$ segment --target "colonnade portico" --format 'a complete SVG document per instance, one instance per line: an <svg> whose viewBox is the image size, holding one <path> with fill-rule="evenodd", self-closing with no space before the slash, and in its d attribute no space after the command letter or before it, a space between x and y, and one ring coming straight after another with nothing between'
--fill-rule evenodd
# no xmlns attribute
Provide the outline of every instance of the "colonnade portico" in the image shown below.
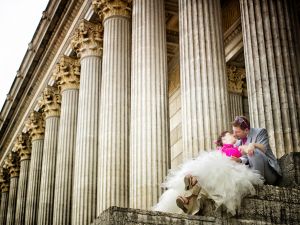
<svg viewBox="0 0 300 225"><path fill-rule="evenodd" d="M23 124L17 124L17 132L13 132L14 123L5 117L7 127L0 125L1 138L0 178L1 200L0 224L38 225L42 224L79 225L88 225L107 208L113 206L149 209L157 202L163 191L161 185L173 161L177 160L175 166L185 160L196 156L201 151L213 149L213 141L221 131L230 129L230 121L235 115L244 113L244 99L248 98L250 120L254 127L266 127L269 132L272 148L279 158L284 154L299 150L299 103L299 52L296 40L298 32L293 32L296 26L295 13L291 8L291 1L278 0L275 4L272 0L254 2L246 0L200 0L196 1L178 0L84 0L78 8L75 21L69 21L64 11L57 7L62 15L55 31L45 38L54 38L44 47L50 53L52 44L63 28L67 29L66 36L63 40L57 39L58 48L53 54L53 59L44 63L51 55L45 54L35 72L46 66L45 74L39 74L39 86L28 90L26 98L33 92L35 96L26 104L30 106L25 114L19 113ZM244 68L226 60L221 19L222 3L230 1L241 6L241 28L230 35L243 34L243 46L235 54L244 51ZM176 85L175 107L171 106L168 87L171 78ZM55 10L55 1L49 2L51 10ZM34 80L26 79L22 80L33 86ZM67 10L72 9L73 0Z"/></svg>

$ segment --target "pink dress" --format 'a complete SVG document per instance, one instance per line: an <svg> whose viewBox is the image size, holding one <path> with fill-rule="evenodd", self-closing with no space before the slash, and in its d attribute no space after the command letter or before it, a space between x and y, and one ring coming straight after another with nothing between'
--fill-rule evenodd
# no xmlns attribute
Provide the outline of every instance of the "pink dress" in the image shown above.
<svg viewBox="0 0 300 225"><path fill-rule="evenodd" d="M241 153L238 149L238 147L236 147L232 144L223 144L223 146L218 149L220 150L228 156L230 157L233 156L238 158L241 157Z"/></svg>

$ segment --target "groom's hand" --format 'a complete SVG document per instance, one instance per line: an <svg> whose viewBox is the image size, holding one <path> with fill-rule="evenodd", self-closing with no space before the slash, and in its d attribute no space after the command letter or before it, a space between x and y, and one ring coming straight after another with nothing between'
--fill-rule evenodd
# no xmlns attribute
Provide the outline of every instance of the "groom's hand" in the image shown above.
<svg viewBox="0 0 300 225"><path fill-rule="evenodd" d="M239 158L232 156L231 155L231 160L232 160L238 163L242 163L242 160Z"/></svg>

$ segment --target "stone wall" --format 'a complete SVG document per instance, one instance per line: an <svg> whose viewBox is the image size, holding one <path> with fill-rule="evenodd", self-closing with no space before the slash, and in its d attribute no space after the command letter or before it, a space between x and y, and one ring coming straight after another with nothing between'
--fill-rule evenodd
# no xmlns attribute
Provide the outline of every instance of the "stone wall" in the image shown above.
<svg viewBox="0 0 300 225"><path fill-rule="evenodd" d="M292 152L294 153L286 154L283 156L278 160L281 168L282 170L283 176L281 180L280 180L278 184L279 186L290 187L300 187L300 152Z"/></svg>
<svg viewBox="0 0 300 225"><path fill-rule="evenodd" d="M181 103L180 88L177 88L172 94L169 99L169 103L170 129L170 144L171 168L175 168L180 164L182 163L182 132Z"/></svg>
<svg viewBox="0 0 300 225"><path fill-rule="evenodd" d="M175 168L180 164L182 163L182 150L183 146L182 141L182 130L181 97L180 80L179 69L179 65L177 64L169 73L169 110L170 144L170 156L171 168Z"/></svg>

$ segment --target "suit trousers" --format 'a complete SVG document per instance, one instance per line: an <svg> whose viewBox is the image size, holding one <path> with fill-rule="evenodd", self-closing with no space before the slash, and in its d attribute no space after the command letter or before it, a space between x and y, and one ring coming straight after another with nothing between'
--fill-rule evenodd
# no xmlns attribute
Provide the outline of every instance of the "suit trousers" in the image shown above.
<svg viewBox="0 0 300 225"><path fill-rule="evenodd" d="M252 170L256 170L257 171L264 177L266 185L267 184L274 184L279 177L279 176L277 173L269 164L267 156L261 151L255 148L254 153L252 156L248 156L249 162L249 166Z"/></svg>

